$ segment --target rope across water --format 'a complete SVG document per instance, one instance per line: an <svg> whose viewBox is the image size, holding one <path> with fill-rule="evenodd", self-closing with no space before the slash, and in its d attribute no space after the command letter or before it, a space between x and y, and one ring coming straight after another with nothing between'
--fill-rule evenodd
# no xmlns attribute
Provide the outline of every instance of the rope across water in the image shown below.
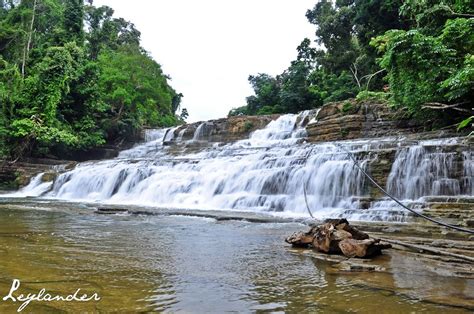
<svg viewBox="0 0 474 314"><path fill-rule="evenodd" d="M390 194L373 179L359 164L352 153L346 149L341 145L335 144L342 150L350 157L354 164L374 185L383 193L394 201L403 208L418 216L436 224L459 231L471 234L474 234L474 230L468 229L445 223L432 218L421 213L419 213L403 204L403 203ZM307 209L311 217L314 218L308 204L307 197L307 192L306 188L307 182L305 182L303 188L304 192L304 196ZM306 163L311 154L314 149L311 149L306 158L305 164Z"/></svg>

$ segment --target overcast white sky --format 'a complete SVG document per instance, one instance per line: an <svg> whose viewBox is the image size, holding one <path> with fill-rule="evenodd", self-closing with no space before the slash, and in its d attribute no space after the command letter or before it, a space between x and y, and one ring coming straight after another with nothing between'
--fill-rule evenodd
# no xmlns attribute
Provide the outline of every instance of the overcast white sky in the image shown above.
<svg viewBox="0 0 474 314"><path fill-rule="evenodd" d="M187 108L190 115L187 122L225 117L231 108L245 105L245 97L251 94L252 90L247 80L249 75L263 72L275 75L282 72L296 56L296 47L306 37L314 39L315 28L305 18L306 11L315 5L316 0L136 0L94 0L94 6L107 5L115 9L115 17L122 17L134 23L142 35L142 45L163 68L164 72L172 77L171 85L179 92L183 93L182 107Z"/></svg>

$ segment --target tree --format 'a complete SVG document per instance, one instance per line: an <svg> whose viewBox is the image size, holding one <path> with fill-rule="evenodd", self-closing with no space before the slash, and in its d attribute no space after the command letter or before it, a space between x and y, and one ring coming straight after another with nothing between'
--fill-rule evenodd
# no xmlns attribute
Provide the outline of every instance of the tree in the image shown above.
<svg viewBox="0 0 474 314"><path fill-rule="evenodd" d="M389 31L384 35L377 38L372 42L383 55L380 61L380 65L387 70L394 103L407 107L411 113L418 115L426 115L424 109L451 109L466 113L470 113L474 86L474 59L471 54L474 48L474 19L457 18L453 20L448 20L438 36L425 35L421 29L415 29L407 31L395 30Z"/></svg>
<svg viewBox="0 0 474 314"><path fill-rule="evenodd" d="M82 46L84 41L83 21L84 19L84 9L83 0L65 0L64 17L63 21L64 25L63 27L64 35L64 42L68 42L75 41L78 45Z"/></svg>
<svg viewBox="0 0 474 314"><path fill-rule="evenodd" d="M159 64L141 51L138 47L125 46L116 51L104 51L98 58L101 75L99 81L101 100L109 105L108 113L109 117L105 123L108 137L122 137L133 136L143 125L152 126L170 126L177 123L174 113L172 101L176 93L168 84Z"/></svg>
<svg viewBox="0 0 474 314"><path fill-rule="evenodd" d="M317 59L318 63L331 73L338 75L343 71L347 71L356 60L358 47L357 43L354 39L354 29L353 20L355 16L355 12L353 6L354 1L338 1L322 0L316 4L313 9L307 11L306 16L311 24L317 25L316 32L316 42L321 45L324 46L325 50L319 50Z"/></svg>
<svg viewBox="0 0 474 314"><path fill-rule="evenodd" d="M180 119L183 121L187 121L186 120L189 116L189 114L186 108L183 108L181 111L180 115Z"/></svg>
<svg viewBox="0 0 474 314"><path fill-rule="evenodd" d="M53 154L59 157L72 157L74 152L87 150L106 143L119 143L125 139L134 137L142 126L171 126L179 122L175 112L179 108L182 95L173 90L168 83L169 77L162 73L161 67L140 47L140 33L132 23L120 18L112 18L113 10L108 7L95 8L91 4L84 6L82 0L2 0L0 6L0 155L16 159L23 156Z"/></svg>
<svg viewBox="0 0 474 314"><path fill-rule="evenodd" d="M303 60L293 62L291 66L280 76L281 84L281 89L279 94L280 100L280 106L283 108L284 112L296 113L303 110L312 109L321 105L322 105L322 100L320 95L312 89L310 87L310 82L307 80L311 69L308 62Z"/></svg>
<svg viewBox="0 0 474 314"><path fill-rule="evenodd" d="M114 30L112 18L114 12L112 8L106 6L96 7L90 5L86 7L86 13L85 18L88 29L87 38L88 48L90 56L93 60L97 59L100 52L103 47L116 48L111 45Z"/></svg>
<svg viewBox="0 0 474 314"><path fill-rule="evenodd" d="M248 79L254 91L256 96L247 97L248 114L253 114L257 113L260 109L266 106L273 107L277 106L279 103L279 94L280 88L279 83L277 79L267 74L261 73L255 76L250 75Z"/></svg>
<svg viewBox="0 0 474 314"><path fill-rule="evenodd" d="M28 32L28 38L24 48L22 64L21 70L22 76L23 78L25 74L25 67L27 59L28 58L30 49L33 32L33 28L36 15L37 0L34 0L33 5L32 11L30 24Z"/></svg>
<svg viewBox="0 0 474 314"><path fill-rule="evenodd" d="M135 46L139 47L141 33L135 28L134 24L127 21L122 18L112 18L114 12L112 8L106 6L96 7L90 5L86 7L86 14L85 18L88 31L87 37L89 52L92 59L96 59L102 49L108 49L115 50L122 46Z"/></svg>

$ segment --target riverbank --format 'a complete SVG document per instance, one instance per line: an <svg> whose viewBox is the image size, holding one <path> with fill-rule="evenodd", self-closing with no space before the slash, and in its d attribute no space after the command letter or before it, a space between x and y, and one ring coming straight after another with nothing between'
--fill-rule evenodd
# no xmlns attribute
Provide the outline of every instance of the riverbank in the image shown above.
<svg viewBox="0 0 474 314"><path fill-rule="evenodd" d="M4 200L0 206L0 246L2 255L8 257L0 264L0 292L6 294L14 277L22 280L22 291L31 292L44 288L57 294L73 293L78 287L89 293L97 292L102 298L99 302L66 304L59 302L45 303L32 302L27 311L46 312L70 309L77 311L150 311L220 312L230 310L243 312L263 310L295 312L310 308L323 311L346 311L375 312L383 304L385 313L396 313L416 311L466 313L474 309L472 271L462 273L454 267L458 261L405 250L396 246L381 257L371 260L343 260L306 250L294 249L284 243L284 238L303 227L301 222L266 223L184 216L177 212L168 215L153 215L118 213L106 215L96 213L86 205L30 200L18 200L14 205ZM437 245L455 251L463 245L472 252L472 241L446 239L453 236L445 233L445 239L438 239ZM395 231L401 224L384 224L384 236L400 239L409 236ZM19 306L0 301L0 311L5 312L13 311ZM410 241L424 238L416 235ZM357 268L353 264L361 264L365 267ZM375 229L371 234L379 236Z"/></svg>

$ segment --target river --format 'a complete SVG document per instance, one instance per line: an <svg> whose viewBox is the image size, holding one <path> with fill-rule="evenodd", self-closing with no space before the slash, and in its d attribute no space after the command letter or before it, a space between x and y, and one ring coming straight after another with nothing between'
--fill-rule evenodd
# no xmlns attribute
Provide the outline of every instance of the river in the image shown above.
<svg viewBox="0 0 474 314"><path fill-rule="evenodd" d="M14 278L21 280L21 292L34 294L43 288L54 294L70 294L78 289L102 297L98 302L30 302L25 312L116 312L159 311L194 313L213 312L375 312L394 313L417 312L468 312L474 309L474 279L449 276L420 262L414 254L393 249L377 259L378 272L345 272L336 267L337 263L320 260L310 251L291 248L282 241L291 233L307 228L302 223L307 217L307 209L304 205L304 185L308 190L308 202L317 218L346 217L357 221L410 222L411 217L384 198L374 199L362 213L360 204L370 193L367 180L353 165L345 150L351 151L364 169L377 158L377 154L391 149L395 151L395 159L386 183L388 191L416 207L422 204L428 196L459 196L472 197L473 169L472 151L453 152L445 147L458 147L460 139L455 138L410 142L393 138L314 144L306 143L302 116L285 115L243 140L228 144L205 143L205 124L197 131L189 148L169 130L149 130L145 141L111 160L82 163L70 171L63 171L54 182L43 182L41 173L24 189L0 198L0 296L6 296ZM20 304L0 300L0 313L16 311Z"/></svg>
<svg viewBox="0 0 474 314"><path fill-rule="evenodd" d="M178 216L96 215L80 209L63 205L61 210L1 208L0 213L0 293L6 296L13 278L21 279L24 292L36 292L43 288L56 293L72 293L79 288L90 293L97 292L101 298L99 302L76 303L53 302L49 303L33 302L24 311L37 313L67 310L77 312L104 312L161 311L195 313L236 311L241 312L268 311L303 312L346 312L350 311L395 313L416 312L468 312L467 309L437 305L436 303L464 304L473 297L474 280L443 277L425 268L414 259L393 250L380 258L380 263L389 271L376 273L343 273L332 267L332 263L316 260L302 250L293 249L283 243L284 237L304 226L293 223L253 223L238 221L217 221L213 219ZM14 312L20 304L0 301L0 313Z"/></svg>

